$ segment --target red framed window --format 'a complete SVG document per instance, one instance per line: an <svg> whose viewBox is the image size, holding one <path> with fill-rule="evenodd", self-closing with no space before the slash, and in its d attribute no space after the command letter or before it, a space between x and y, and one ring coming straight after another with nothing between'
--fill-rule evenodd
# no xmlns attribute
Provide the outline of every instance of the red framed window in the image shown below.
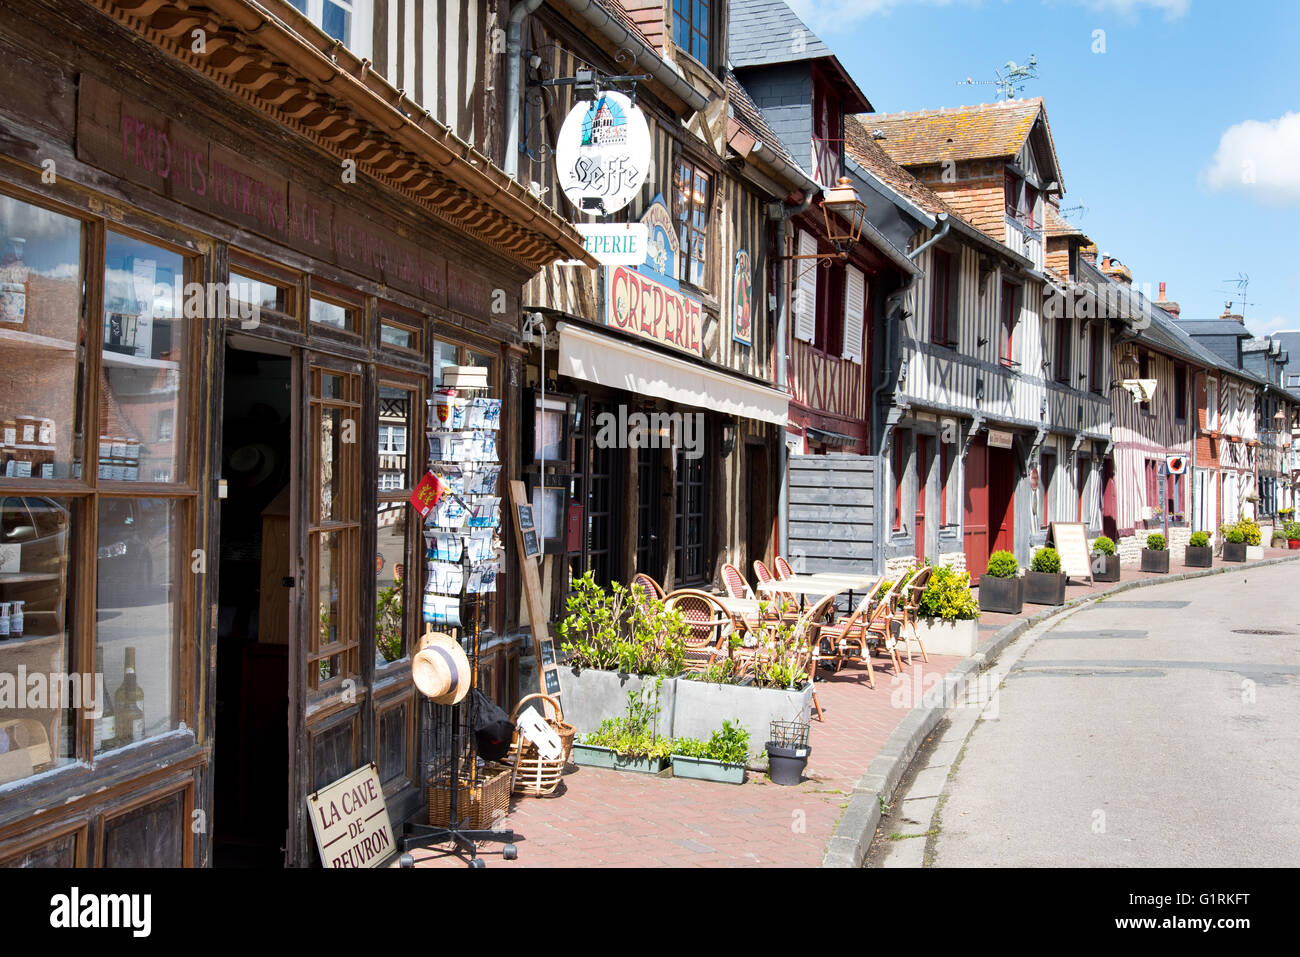
<svg viewBox="0 0 1300 957"><path fill-rule="evenodd" d="M1019 311L1019 288L1011 283L1003 282L1002 287L1001 318L1001 339L999 356L1001 364L1005 366L1011 366L1015 365L1013 354L1014 350L1014 331Z"/></svg>
<svg viewBox="0 0 1300 957"><path fill-rule="evenodd" d="M1004 175L1004 198L1006 215L1013 218L1018 218L1021 181L1008 170Z"/></svg>
<svg viewBox="0 0 1300 957"><path fill-rule="evenodd" d="M1093 393L1102 394L1104 390L1104 385L1102 377L1103 371L1103 351L1102 347L1104 330L1100 323L1093 323L1090 338L1090 353L1089 357L1090 369L1090 388Z"/></svg>
<svg viewBox="0 0 1300 957"><path fill-rule="evenodd" d="M931 292L932 304L931 327L931 341L936 344L952 347L956 345L952 338L952 325L951 320L953 289L953 266L951 253L936 247L932 252L932 275Z"/></svg>
<svg viewBox="0 0 1300 957"><path fill-rule="evenodd" d="M891 470L894 493L892 528L895 532L901 530L902 524L902 496L904 457L904 449L908 437L906 432L896 430L892 452Z"/></svg>
<svg viewBox="0 0 1300 957"><path fill-rule="evenodd" d="M843 351L844 304L845 284L845 268L843 263L834 262L829 268L814 267L820 269L820 280L817 284L816 319L813 347L836 358L840 358ZM829 244L819 242L819 253L835 252Z"/></svg>
<svg viewBox="0 0 1300 957"><path fill-rule="evenodd" d="M1039 193L1035 188L1026 183L1024 187L1024 210L1023 221L1025 225L1031 228L1037 228L1039 224L1037 220L1036 212Z"/></svg>
<svg viewBox="0 0 1300 957"><path fill-rule="evenodd" d="M1060 383L1068 383L1070 372L1071 338L1073 331L1073 321L1065 315L1059 315L1056 319L1055 351L1053 364L1055 380Z"/></svg>

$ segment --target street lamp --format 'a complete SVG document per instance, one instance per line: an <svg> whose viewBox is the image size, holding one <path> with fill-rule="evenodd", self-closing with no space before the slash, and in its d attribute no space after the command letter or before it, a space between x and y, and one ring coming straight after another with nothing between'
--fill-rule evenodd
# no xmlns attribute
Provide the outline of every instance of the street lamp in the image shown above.
<svg viewBox="0 0 1300 957"><path fill-rule="evenodd" d="M827 239L837 250L832 253L816 253L781 257L790 260L812 260L814 265L823 260L834 260L845 261L853 245L859 241L865 223L866 207L848 177L840 177L836 185L825 190L821 203Z"/></svg>

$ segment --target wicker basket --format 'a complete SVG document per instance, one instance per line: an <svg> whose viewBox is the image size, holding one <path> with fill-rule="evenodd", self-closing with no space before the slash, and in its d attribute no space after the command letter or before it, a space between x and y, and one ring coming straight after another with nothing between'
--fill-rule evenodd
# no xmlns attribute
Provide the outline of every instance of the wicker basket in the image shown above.
<svg viewBox="0 0 1300 957"><path fill-rule="evenodd" d="M544 701L542 712L547 722L560 738L562 754L559 759L548 760L541 758L537 747L516 732L512 749L506 760L514 765L512 790L516 793L534 796L552 795L559 786L564 768L571 760L572 746L576 731L575 726L563 721L563 710L556 698L543 694L531 694L520 700L512 713L512 720L516 720L524 706L535 697ZM547 715L548 705L554 716Z"/></svg>
<svg viewBox="0 0 1300 957"><path fill-rule="evenodd" d="M468 820L468 828L472 830L488 829L497 825L500 818L508 814L511 789L512 768L494 762L485 765L473 787L462 774L457 810L462 821ZM452 827L450 820L450 789L441 782L427 786L429 824L436 827Z"/></svg>

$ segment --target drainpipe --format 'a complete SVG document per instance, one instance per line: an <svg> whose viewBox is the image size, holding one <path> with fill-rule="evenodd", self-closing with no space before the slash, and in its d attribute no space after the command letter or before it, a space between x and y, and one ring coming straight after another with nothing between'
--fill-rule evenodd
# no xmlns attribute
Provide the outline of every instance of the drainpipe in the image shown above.
<svg viewBox="0 0 1300 957"><path fill-rule="evenodd" d="M1204 488L1202 490L1199 502L1196 492L1197 449L1200 425L1197 410L1199 391L1198 380L1202 377L1207 375L1207 370L1201 369L1194 374L1192 403L1195 417L1192 431L1191 452L1191 478L1193 505L1193 515L1190 527L1192 531L1209 530L1199 528L1199 514L1204 498Z"/></svg>
<svg viewBox="0 0 1300 957"><path fill-rule="evenodd" d="M803 201L792 207L783 202L768 204L768 218L776 223L777 254L775 258L776 276L776 314L774 324L774 343L775 387L784 392L787 387L787 343L786 248L788 224L791 219L804 212L811 206L816 188L805 189ZM777 553L783 553L788 543L788 504L789 484L788 451L784 434L780 442L781 486L778 498L778 536Z"/></svg>
<svg viewBox="0 0 1300 957"><path fill-rule="evenodd" d="M518 179L519 149L519 128L522 34L522 20L541 6L544 0L523 0L512 7L506 33L506 143L504 161L504 172L513 179Z"/></svg>

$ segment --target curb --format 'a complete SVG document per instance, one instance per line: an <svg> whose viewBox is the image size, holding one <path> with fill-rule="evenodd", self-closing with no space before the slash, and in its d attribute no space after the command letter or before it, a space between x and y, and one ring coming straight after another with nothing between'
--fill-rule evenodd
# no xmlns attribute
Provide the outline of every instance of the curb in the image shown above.
<svg viewBox="0 0 1300 957"><path fill-rule="evenodd" d="M880 820L882 803L887 804L926 737L949 712L944 704L926 705L922 702L914 707L889 737L854 787L848 805L832 833L821 866L825 868L861 868ZM981 650L962 660L944 676L941 702L957 700L948 691L948 685L960 686L968 676L987 670L1013 641L1040 623L1081 605L1138 588L1217 575L1300 560L1299 556L1265 559L1249 563L1230 563L1199 571L1157 576L1121 583L1102 592L1076 598L1005 626L994 635Z"/></svg>

